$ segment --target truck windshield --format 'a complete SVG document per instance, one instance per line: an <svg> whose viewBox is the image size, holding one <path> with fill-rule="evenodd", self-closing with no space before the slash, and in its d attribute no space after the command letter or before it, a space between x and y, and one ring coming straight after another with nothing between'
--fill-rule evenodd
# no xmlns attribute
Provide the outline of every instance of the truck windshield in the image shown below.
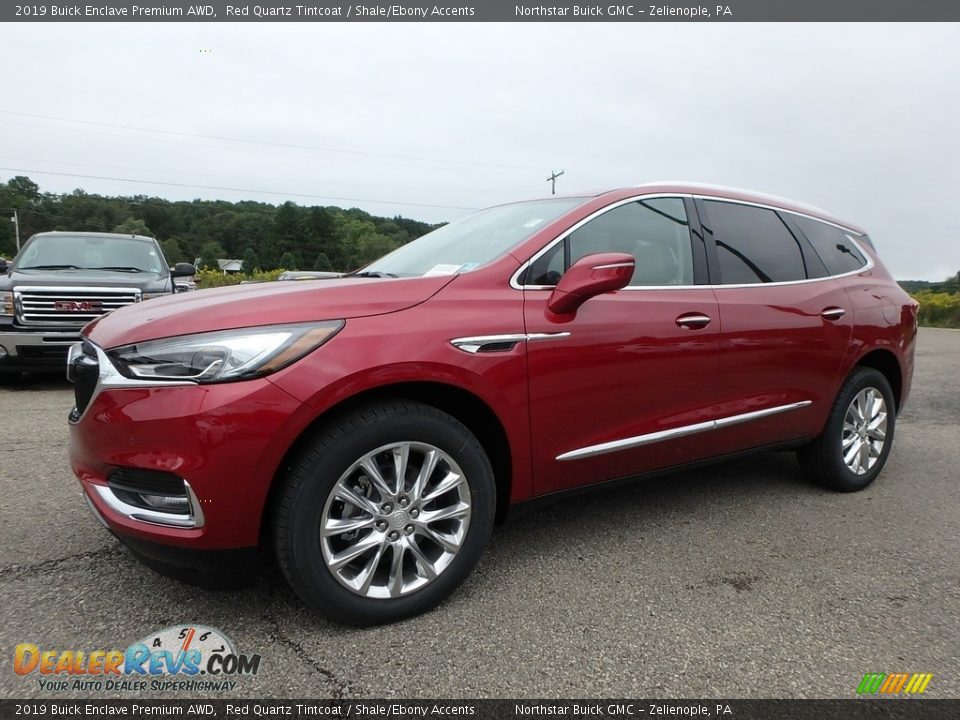
<svg viewBox="0 0 960 720"><path fill-rule="evenodd" d="M411 277L434 275L449 275L474 269L497 258L558 217L582 203L585 198L559 198L511 204L486 209L437 229L403 246L375 261L356 274L364 276Z"/></svg>
<svg viewBox="0 0 960 720"><path fill-rule="evenodd" d="M162 274L165 268L164 262L153 242L131 238L72 235L37 236L27 244L16 262L15 270L44 269L100 269L134 273L143 272Z"/></svg>

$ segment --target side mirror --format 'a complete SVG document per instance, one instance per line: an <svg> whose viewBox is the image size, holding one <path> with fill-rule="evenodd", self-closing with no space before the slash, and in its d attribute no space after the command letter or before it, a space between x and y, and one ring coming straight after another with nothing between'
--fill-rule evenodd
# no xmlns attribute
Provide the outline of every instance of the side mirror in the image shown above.
<svg viewBox="0 0 960 720"><path fill-rule="evenodd" d="M181 262L176 264L171 270L171 277L186 277L195 275L197 271L193 264Z"/></svg>
<svg viewBox="0 0 960 720"><path fill-rule="evenodd" d="M624 253L598 253L585 256L573 264L561 278L547 302L547 306L553 313L566 314L574 312L587 300L597 295L621 289L627 286L634 273L635 261L633 257Z"/></svg>

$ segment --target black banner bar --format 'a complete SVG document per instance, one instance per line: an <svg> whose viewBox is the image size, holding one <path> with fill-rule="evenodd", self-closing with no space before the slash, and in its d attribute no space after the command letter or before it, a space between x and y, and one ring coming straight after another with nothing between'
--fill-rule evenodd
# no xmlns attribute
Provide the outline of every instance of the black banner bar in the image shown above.
<svg viewBox="0 0 960 720"><path fill-rule="evenodd" d="M359 720L536 720L542 719L619 720L676 718L750 720L869 720L873 718L915 720L953 720L960 716L960 700L890 698L885 699L813 700L740 700L728 699L670 700L611 699L605 700L383 700L332 701L303 699L299 700L136 700L82 699L0 700L0 719L35 718L39 720L70 718L100 719L105 718L231 718L244 719L284 717L304 720L320 718L352 718Z"/></svg>
<svg viewBox="0 0 960 720"><path fill-rule="evenodd" d="M33 2L0 2L0 21L43 22L357 22L545 22L755 22L759 21L858 22L960 21L960 4L954 0L717 0L671 0L650 2L588 2L517 0L385 0L362 2L319 0L296 0L286 3L269 0L253 3L243 0L143 1L119 0L37 0Z"/></svg>

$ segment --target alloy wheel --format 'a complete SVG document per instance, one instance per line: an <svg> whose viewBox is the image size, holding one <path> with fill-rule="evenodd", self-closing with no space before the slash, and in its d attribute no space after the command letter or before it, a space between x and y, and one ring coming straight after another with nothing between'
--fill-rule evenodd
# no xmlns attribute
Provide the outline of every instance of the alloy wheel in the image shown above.
<svg viewBox="0 0 960 720"><path fill-rule="evenodd" d="M453 561L465 539L471 517L471 494L465 475L452 457L436 446L417 442L396 442L378 448L357 459L340 477L327 498L320 521L320 538L323 560L338 582L357 595L370 598L397 598L421 589L437 578Z"/></svg>
<svg viewBox="0 0 960 720"><path fill-rule="evenodd" d="M850 471L858 475L864 475L874 467L881 455L886 442L887 424L887 407L883 396L879 390L871 386L862 390L853 398L845 414L842 432L841 449L843 462Z"/></svg>

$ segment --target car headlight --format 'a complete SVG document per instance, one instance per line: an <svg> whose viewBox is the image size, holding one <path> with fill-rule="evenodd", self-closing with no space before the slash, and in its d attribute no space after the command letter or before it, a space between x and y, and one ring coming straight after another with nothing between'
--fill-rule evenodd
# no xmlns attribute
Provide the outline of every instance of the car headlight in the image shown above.
<svg viewBox="0 0 960 720"><path fill-rule="evenodd" d="M318 347L335 335L346 324L341 320L318 323L268 326L195 334L131 344L110 350L107 354L120 373L129 378L140 379L211 383L253 378L274 372L292 363Z"/></svg>
<svg viewBox="0 0 960 720"><path fill-rule="evenodd" d="M4 292L0 292L0 316L13 316L14 314L13 292Z"/></svg>

